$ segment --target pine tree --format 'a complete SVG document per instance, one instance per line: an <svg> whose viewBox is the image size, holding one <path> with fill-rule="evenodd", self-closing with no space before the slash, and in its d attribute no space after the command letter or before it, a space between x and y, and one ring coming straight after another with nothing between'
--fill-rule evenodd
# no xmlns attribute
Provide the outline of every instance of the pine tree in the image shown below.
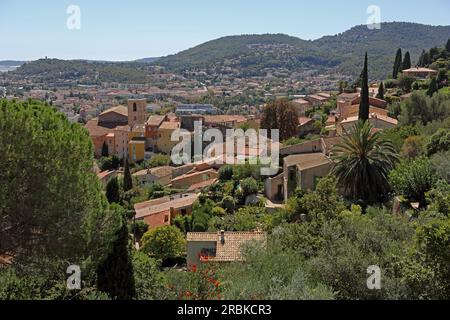
<svg viewBox="0 0 450 320"><path fill-rule="evenodd" d="M402 64L402 52L400 47L397 51L395 60L394 64L393 73L393 78L396 79L397 79L399 71L400 71Z"/></svg>
<svg viewBox="0 0 450 320"><path fill-rule="evenodd" d="M384 100L384 84L382 81L379 86L377 97L378 98Z"/></svg>
<svg viewBox="0 0 450 320"><path fill-rule="evenodd" d="M102 157L108 157L109 155L109 151L108 146L105 141L102 146L102 148L101 153Z"/></svg>
<svg viewBox="0 0 450 320"><path fill-rule="evenodd" d="M129 159L125 158L124 173L124 177L123 186L125 193L133 188L132 177L130 171L128 160Z"/></svg>
<svg viewBox="0 0 450 320"><path fill-rule="evenodd" d="M106 196L110 204L111 203L119 203L120 199L120 196L119 185L117 177L113 177L108 183L106 187Z"/></svg>
<svg viewBox="0 0 450 320"><path fill-rule="evenodd" d="M435 76L431 81L428 89L427 94L428 96L432 97L434 93L438 91L438 89L437 80Z"/></svg>
<svg viewBox="0 0 450 320"><path fill-rule="evenodd" d="M362 73L361 95L360 96L359 117L360 120L365 121L369 119L369 98L368 77L368 60L367 53L366 51L365 58L364 67Z"/></svg>
<svg viewBox="0 0 450 320"><path fill-rule="evenodd" d="M449 52L450 54L450 40L449 38L446 44L446 48L447 52Z"/></svg>
<svg viewBox="0 0 450 320"><path fill-rule="evenodd" d="M412 68L411 67L411 60L409 51L405 53L405 55L402 65L402 69L401 71L408 69Z"/></svg>
<svg viewBox="0 0 450 320"><path fill-rule="evenodd" d="M97 286L98 290L107 293L111 299L118 300L132 300L135 296L135 285L133 267L128 246L129 234L125 216L122 212L122 225L116 234L116 240L113 242L111 251L104 261L97 267ZM111 206L119 211L118 207Z"/></svg>

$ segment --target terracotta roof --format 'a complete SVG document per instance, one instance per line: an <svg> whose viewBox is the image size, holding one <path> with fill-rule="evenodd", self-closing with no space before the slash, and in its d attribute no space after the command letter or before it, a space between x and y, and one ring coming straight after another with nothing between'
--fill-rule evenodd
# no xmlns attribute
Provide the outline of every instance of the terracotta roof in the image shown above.
<svg viewBox="0 0 450 320"><path fill-rule="evenodd" d="M184 179L195 176L200 175L202 175L208 173L217 173L217 171L213 169L209 169L207 170L201 171L189 172L183 175L177 177L172 180L172 182Z"/></svg>
<svg viewBox="0 0 450 320"><path fill-rule="evenodd" d="M208 180L197 183L196 184L192 184L188 189L188 191L194 191L199 190L214 184L218 179L217 178L213 178L213 179Z"/></svg>
<svg viewBox="0 0 450 320"><path fill-rule="evenodd" d="M413 67L415 68L406 69L401 72L406 73L416 73L414 72L423 73L428 73L426 72L433 73L437 73L437 71L433 69L420 67Z"/></svg>
<svg viewBox="0 0 450 320"><path fill-rule="evenodd" d="M114 128L114 130L123 131L130 131L130 127L127 125L121 125L123 126L118 126Z"/></svg>
<svg viewBox="0 0 450 320"><path fill-rule="evenodd" d="M370 104L370 110L374 112L371 113L383 114L386 114L387 112L387 110ZM359 113L359 104L353 104L355 105L351 105L351 108ZM350 114L355 112L349 112Z"/></svg>
<svg viewBox="0 0 450 320"><path fill-rule="evenodd" d="M158 167L149 169L144 169L132 174L137 176L141 175L145 175L150 174L154 176L159 178L164 177L168 175L172 175L173 168L169 166L160 166L162 167Z"/></svg>
<svg viewBox="0 0 450 320"><path fill-rule="evenodd" d="M358 92L354 93L342 93L338 95L338 99L341 100L352 100L360 96L360 93L356 93Z"/></svg>
<svg viewBox="0 0 450 320"><path fill-rule="evenodd" d="M370 118L375 118L392 124L396 125L398 124L398 120L387 116L373 113L370 116Z"/></svg>
<svg viewBox="0 0 450 320"><path fill-rule="evenodd" d="M115 171L107 170L105 171L103 171L97 174L97 177L101 180L110 175L115 173Z"/></svg>
<svg viewBox="0 0 450 320"><path fill-rule="evenodd" d="M153 115L151 116L150 116L146 123L147 125L152 126L160 126L163 121L164 121L165 117L166 116Z"/></svg>
<svg viewBox="0 0 450 320"><path fill-rule="evenodd" d="M306 100L301 98L299 98L292 101L292 102L297 104L304 105L308 105L310 104L309 101Z"/></svg>
<svg viewBox="0 0 450 320"><path fill-rule="evenodd" d="M321 92L319 93L317 93L317 95L328 99L329 98L331 98L331 95L329 93Z"/></svg>
<svg viewBox="0 0 450 320"><path fill-rule="evenodd" d="M139 210L153 205L157 205L162 203L171 201L172 200L170 196L165 196L160 198L148 200L148 201L138 203L134 205L134 209L136 210Z"/></svg>
<svg viewBox="0 0 450 320"><path fill-rule="evenodd" d="M164 121L166 122L162 122L162 123L159 127L159 129L163 129L174 130L180 128L180 122L172 121Z"/></svg>
<svg viewBox="0 0 450 320"><path fill-rule="evenodd" d="M121 106L117 106L104 111L100 114L100 116L113 112L126 116L128 116L128 107L120 105Z"/></svg>
<svg viewBox="0 0 450 320"><path fill-rule="evenodd" d="M205 123L217 123L236 122L243 122L247 121L247 117L240 115L205 115L204 118Z"/></svg>
<svg viewBox="0 0 450 320"><path fill-rule="evenodd" d="M306 117L298 117L299 124L300 126L305 124L311 121L315 121L313 119Z"/></svg>
<svg viewBox="0 0 450 320"><path fill-rule="evenodd" d="M175 208L179 209L180 208L192 206L192 205L197 199L199 195L197 194L190 194L190 195L159 204L154 205L144 206L137 204L134 207L136 212L135 219L143 218L150 215L160 213L160 212L170 210L171 208Z"/></svg>
<svg viewBox="0 0 450 320"><path fill-rule="evenodd" d="M390 117L374 113L371 113L369 116L370 119L377 119L393 124L397 125L398 124L398 120L395 119ZM357 122L359 118L359 116L353 116L351 117L346 118L348 119L344 119L341 123L346 123Z"/></svg>
<svg viewBox="0 0 450 320"><path fill-rule="evenodd" d="M215 257L209 257L206 261L220 261L224 262L229 261L243 261L242 250L243 245L252 241L261 242L265 247L267 240L267 236L265 232L224 232L224 243L221 242L221 232L206 232L202 233L198 232L187 233L187 242L216 242L216 253Z"/></svg>
<svg viewBox="0 0 450 320"><path fill-rule="evenodd" d="M95 137L102 136L106 135L114 130L114 128L111 128L103 126L98 125L98 119L91 119L93 120L89 120L85 125L85 128L88 130L91 137Z"/></svg>
<svg viewBox="0 0 450 320"><path fill-rule="evenodd" d="M325 147L325 153L327 153L332 149L334 145L340 144L342 142L343 138L342 136L337 136L335 137L331 137L323 138L322 140Z"/></svg>
<svg viewBox="0 0 450 320"><path fill-rule="evenodd" d="M312 98L316 100L322 101L327 100L327 98L323 96L317 95L309 95L308 98Z"/></svg>

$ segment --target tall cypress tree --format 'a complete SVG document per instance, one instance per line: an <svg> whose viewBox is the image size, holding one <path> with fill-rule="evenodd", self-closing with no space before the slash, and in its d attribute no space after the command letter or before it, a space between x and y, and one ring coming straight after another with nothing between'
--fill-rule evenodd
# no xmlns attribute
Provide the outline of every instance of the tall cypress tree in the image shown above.
<svg viewBox="0 0 450 320"><path fill-rule="evenodd" d="M362 72L361 91L360 99L359 114L359 118L360 120L365 121L369 119L369 98L368 77L368 60L367 53L366 51L365 58L364 67Z"/></svg>
<svg viewBox="0 0 450 320"><path fill-rule="evenodd" d="M104 261L97 267L97 286L98 290L107 293L111 299L118 300L132 300L135 296L135 285L133 267L128 246L129 234L125 216L122 212L122 225L116 233L116 240L113 242L111 251ZM111 206L119 212L120 211L117 207Z"/></svg>
<svg viewBox="0 0 450 320"><path fill-rule="evenodd" d="M120 199L120 196L119 185L117 177L113 177L107 184L106 189L106 196L110 204L111 203L119 203Z"/></svg>
<svg viewBox="0 0 450 320"><path fill-rule="evenodd" d="M401 71L408 69L412 68L411 67L411 60L409 51L408 50L405 54L404 61L403 59L402 69Z"/></svg>
<svg viewBox="0 0 450 320"><path fill-rule="evenodd" d="M109 149L107 144L106 143L105 141L102 146L102 148L101 153L102 157L108 157L109 155Z"/></svg>
<svg viewBox="0 0 450 320"><path fill-rule="evenodd" d="M379 86L377 97L378 98L384 100L384 84L382 81Z"/></svg>
<svg viewBox="0 0 450 320"><path fill-rule="evenodd" d="M130 171L128 160L129 159L125 158L124 171L124 177L123 186L125 193L133 188L132 180L132 177Z"/></svg>
<svg viewBox="0 0 450 320"><path fill-rule="evenodd" d="M427 94L428 96L432 97L434 93L438 91L438 89L437 80L435 76L431 81L428 89Z"/></svg>
<svg viewBox="0 0 450 320"><path fill-rule="evenodd" d="M393 70L393 78L396 79L398 78L398 74L401 68L402 64L402 52L400 47L397 51L395 60Z"/></svg>
<svg viewBox="0 0 450 320"><path fill-rule="evenodd" d="M450 54L450 40L449 38L446 44L446 49Z"/></svg>

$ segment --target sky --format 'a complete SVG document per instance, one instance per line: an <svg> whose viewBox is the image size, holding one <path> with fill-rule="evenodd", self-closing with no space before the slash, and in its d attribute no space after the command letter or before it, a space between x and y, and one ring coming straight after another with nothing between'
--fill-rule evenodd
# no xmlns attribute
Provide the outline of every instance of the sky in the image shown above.
<svg viewBox="0 0 450 320"><path fill-rule="evenodd" d="M381 22L402 21L436 25L450 25L450 0L444 0L275 0L270 1L262 0L109 0L0 0L0 60L33 60L45 57L65 59L82 59L124 61L148 57L157 57L175 53L223 36L245 34L282 33L308 40L343 32L356 25L366 24L370 14L366 11L371 4L380 7ZM77 6L80 12L69 10L72 6Z"/></svg>

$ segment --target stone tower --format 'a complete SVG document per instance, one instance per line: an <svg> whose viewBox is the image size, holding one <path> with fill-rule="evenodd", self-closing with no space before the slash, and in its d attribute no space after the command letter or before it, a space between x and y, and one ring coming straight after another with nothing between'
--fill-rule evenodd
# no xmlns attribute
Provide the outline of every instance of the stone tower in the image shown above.
<svg viewBox="0 0 450 320"><path fill-rule="evenodd" d="M128 102L128 123L131 128L133 128L137 125L141 126L145 125L145 120L147 102L146 99L129 99Z"/></svg>

